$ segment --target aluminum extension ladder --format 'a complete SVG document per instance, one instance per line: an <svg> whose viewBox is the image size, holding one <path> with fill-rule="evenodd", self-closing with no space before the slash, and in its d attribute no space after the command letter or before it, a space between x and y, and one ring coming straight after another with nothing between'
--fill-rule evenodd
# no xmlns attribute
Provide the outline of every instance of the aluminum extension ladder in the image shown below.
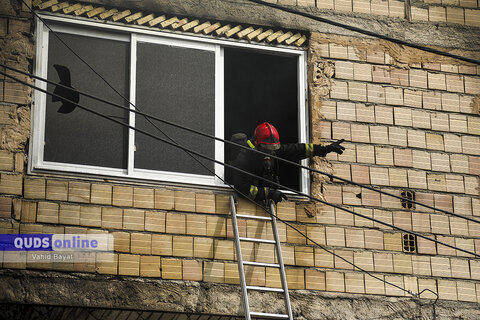
<svg viewBox="0 0 480 320"><path fill-rule="evenodd" d="M275 209L272 201L269 202L270 211L272 215L267 217L265 216L241 215L236 213L236 208L233 194L230 198L230 204L237 256L239 276L242 290L243 302L246 320L251 320L252 317L275 319L286 319L293 320L291 307L286 278L277 226ZM285 314L279 314L250 311L248 295L248 291L253 291L274 292L283 293L286 312ZM244 270L244 265L279 268L282 288L276 288L253 286L247 286ZM243 262L240 241L259 243L264 243L275 244L278 263L266 263L247 261ZM271 222L274 240L240 237L238 229L237 218L244 219L251 219L267 221Z"/></svg>

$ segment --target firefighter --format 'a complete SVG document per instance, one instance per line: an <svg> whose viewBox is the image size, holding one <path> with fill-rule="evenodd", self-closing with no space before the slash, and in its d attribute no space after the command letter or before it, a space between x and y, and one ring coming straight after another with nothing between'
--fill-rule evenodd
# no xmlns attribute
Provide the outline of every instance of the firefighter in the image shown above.
<svg viewBox="0 0 480 320"><path fill-rule="evenodd" d="M344 140L342 139L325 146L314 144L295 143L289 144L280 144L279 135L275 127L267 122L264 122L256 127L252 138L246 142L250 148L294 162L298 162L303 159L318 156L324 157L331 152L342 154L345 149L341 144ZM238 168L275 183L279 183L278 174L278 160L249 150L243 149L237 153L232 164ZM236 171L233 174L233 183L236 189L241 193L258 202L270 199L277 203L286 198L276 185L240 172Z"/></svg>

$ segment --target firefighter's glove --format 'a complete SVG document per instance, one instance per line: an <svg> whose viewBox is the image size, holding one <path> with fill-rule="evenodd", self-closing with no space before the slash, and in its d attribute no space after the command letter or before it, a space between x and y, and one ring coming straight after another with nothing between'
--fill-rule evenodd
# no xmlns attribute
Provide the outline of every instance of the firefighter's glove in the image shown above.
<svg viewBox="0 0 480 320"><path fill-rule="evenodd" d="M268 191L267 195L267 199L274 201L275 203L276 204L281 201L283 200L281 199L287 200L287 198L282 192L277 189L275 189L269 188Z"/></svg>
<svg viewBox="0 0 480 320"><path fill-rule="evenodd" d="M314 146L314 153L316 156L320 156L325 157L328 153L333 152L337 153L338 154L342 154L345 149L346 148L341 145L344 141L344 139L340 139L335 142L325 146L317 145Z"/></svg>

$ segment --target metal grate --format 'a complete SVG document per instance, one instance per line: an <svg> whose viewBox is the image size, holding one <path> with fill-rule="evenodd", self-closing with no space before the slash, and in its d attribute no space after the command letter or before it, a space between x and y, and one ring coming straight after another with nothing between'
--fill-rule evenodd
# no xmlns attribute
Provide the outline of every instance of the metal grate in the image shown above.
<svg viewBox="0 0 480 320"><path fill-rule="evenodd" d="M401 192L401 197L408 199L409 200L403 200L402 198L401 202L402 208L404 208L412 210L415 208L414 203L410 201L415 201L415 194L414 192L409 190L406 190Z"/></svg>
<svg viewBox="0 0 480 320"><path fill-rule="evenodd" d="M416 253L417 249L416 242L416 237L415 235L407 234L403 234L403 251L409 253Z"/></svg>

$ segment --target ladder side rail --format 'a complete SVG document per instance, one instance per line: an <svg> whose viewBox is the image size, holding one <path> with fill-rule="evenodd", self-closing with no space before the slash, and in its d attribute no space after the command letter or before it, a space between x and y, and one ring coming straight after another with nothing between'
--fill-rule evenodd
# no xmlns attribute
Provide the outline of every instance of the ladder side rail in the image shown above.
<svg viewBox="0 0 480 320"><path fill-rule="evenodd" d="M230 198L230 205L234 235L237 255L238 269L241 286L244 307L245 317L246 320L251 320L249 306L247 289L245 276L242 255L240 241L236 213L236 211L234 198L233 194Z"/></svg>
<svg viewBox="0 0 480 320"><path fill-rule="evenodd" d="M280 240L278 233L276 217L276 213L273 201L269 202L270 207L270 211L272 215L272 229L276 244L276 247L278 263L280 266L280 273L282 284L284 291L285 304L287 311L289 319L293 320L293 316L291 307L289 294L284 265L281 247Z"/></svg>

